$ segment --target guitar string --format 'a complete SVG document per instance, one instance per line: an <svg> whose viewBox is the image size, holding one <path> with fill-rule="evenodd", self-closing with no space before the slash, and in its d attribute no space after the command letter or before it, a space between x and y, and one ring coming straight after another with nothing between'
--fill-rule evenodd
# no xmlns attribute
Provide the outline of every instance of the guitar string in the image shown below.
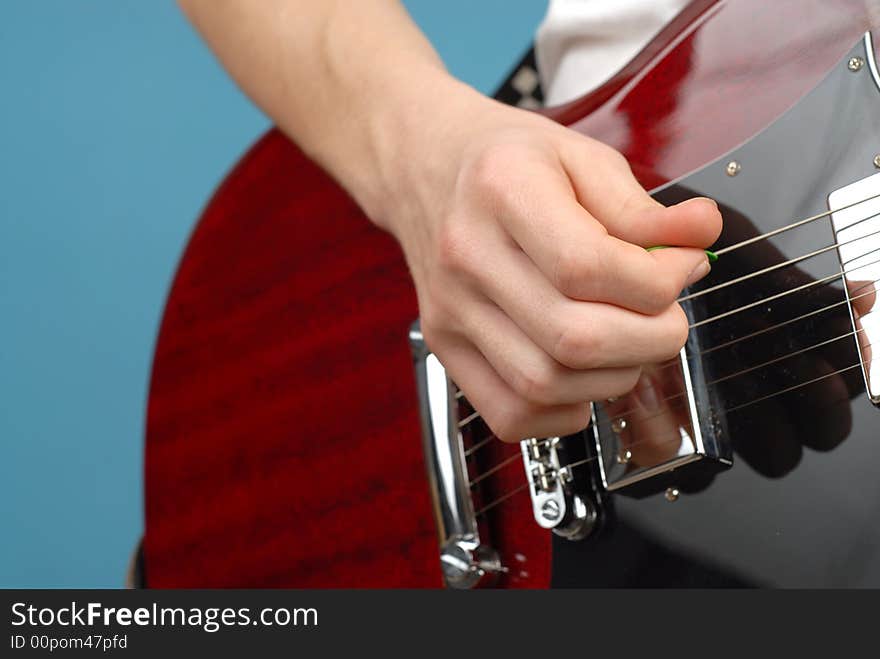
<svg viewBox="0 0 880 659"><path fill-rule="evenodd" d="M499 470L517 458L522 459L522 454L515 454L498 463L488 470L474 477L470 482L470 487L472 488L486 478Z"/></svg>
<svg viewBox="0 0 880 659"><path fill-rule="evenodd" d="M773 358L758 364L708 382L707 381L706 386L711 386L779 362L824 346L851 336L854 336L865 330L858 329L820 342L806 348L799 349L781 356ZM679 398L687 394L685 390L658 400L658 404ZM637 410L637 408L633 408L614 415L615 419L625 419L627 415L631 414ZM859 317L864 318L879 309L872 309ZM861 295L860 297L872 294L872 292ZM613 425L613 422L609 422L606 427Z"/></svg>
<svg viewBox="0 0 880 659"><path fill-rule="evenodd" d="M819 285L828 283L838 278L864 268L880 263L880 257L869 262L848 270L843 268L838 272L808 283L758 300L727 311L689 325L689 329L692 329L710 324L727 317L787 296ZM880 246L859 257L876 252L880 251Z"/></svg>
<svg viewBox="0 0 880 659"><path fill-rule="evenodd" d="M869 201L880 198L880 193L879 193L833 210L829 210L794 222L788 225L782 227L750 238L729 246L713 251L717 256L721 256L757 242L773 237L780 234L816 221Z"/></svg>
<svg viewBox="0 0 880 659"><path fill-rule="evenodd" d="M819 255L837 247L847 245L878 234L880 230L841 242L838 242L802 256L759 270L699 292L678 299L685 301L747 280L797 263ZM792 223L780 228L715 251L719 255L731 252L735 250L829 216L833 214L879 198L879 193L832 210L826 211ZM743 306L690 325L689 329L710 323L770 301L822 284L828 283L848 273L845 265L880 250L877 248L842 263L843 268L840 272L807 284ZM457 424L462 429L473 421L482 417L475 411ZM880 214L874 213L849 224L846 230L875 218ZM777 325L779 327L784 325L844 303L844 301ZM465 455L469 456L491 440L491 434L471 448ZM767 328L729 342L727 346L747 338L752 338L775 328ZM664 368L676 365L678 361L677 357L660 366ZM853 269L853 271L878 263L879 259ZM701 356L721 347L717 346L700 352ZM460 390L455 393L456 400L462 398L463 394ZM663 400L667 400L683 395L682 393ZM626 411L616 418L632 412Z"/></svg>
<svg viewBox="0 0 880 659"><path fill-rule="evenodd" d="M738 277L728 281L694 293L679 297L676 302L685 302L748 280L810 259L837 248L848 245L873 236L880 235L880 229L879 230L841 242L836 242L814 251ZM880 217L880 212L861 219L846 227L846 230L863 222ZM717 346L700 353L702 355L724 346ZM677 356L669 360L669 365L675 365L677 361ZM875 249L860 255L857 259L879 250ZM724 345L737 342L738 338ZM843 263L844 266L855 259ZM864 203L866 200L854 203Z"/></svg>
<svg viewBox="0 0 880 659"><path fill-rule="evenodd" d="M722 414L727 414L770 399L777 396L782 395L852 370L865 364L867 360L860 360L855 363L824 375L813 378L807 381L792 385L758 398L750 400L722 411ZM630 443L626 448L636 446L653 441L656 438L644 438ZM572 463L569 467L573 468L597 459L597 456ZM666 440L660 444L668 443L681 439L680 433L676 433L675 437L669 440ZM870 347L873 343L866 343L863 348Z"/></svg>
<svg viewBox="0 0 880 659"><path fill-rule="evenodd" d="M750 405L767 400L775 396L781 395L840 374L864 365L864 359L854 364L808 381L798 384L734 407L727 409L722 413L728 413L742 409ZM475 515L479 516L513 496L520 491L528 487L528 481L482 507ZM597 455L565 465L569 470L599 459ZM673 439L662 442L664 444L682 440L678 433ZM646 439L631 443L627 448L652 440ZM520 454L512 457L521 457ZM872 345L868 343L866 347Z"/></svg>
<svg viewBox="0 0 880 659"><path fill-rule="evenodd" d="M798 321L824 312L828 310L868 296L873 295L877 292L873 290L857 295L852 295L869 286L873 286L880 283L880 279L869 281L850 291L848 298L801 315L726 342L717 346L699 351L695 356L701 356L715 351L723 347L727 347ZM678 355L672 360L658 364L658 372L674 366L680 366L680 361ZM634 410L623 411L619 416L627 415Z"/></svg>
<svg viewBox="0 0 880 659"><path fill-rule="evenodd" d="M729 347L750 339L816 315L859 299L876 294L874 289L858 295L852 295L866 288L880 283L880 279L866 282L848 292L850 297L800 315L724 342L708 348L703 349L692 355L697 357L706 355L721 349ZM657 364L659 371L671 367L680 365L680 359L677 355L669 360Z"/></svg>
<svg viewBox="0 0 880 659"><path fill-rule="evenodd" d="M528 482L526 482L489 503L476 511L475 516L478 517L494 507L502 503L524 489L528 488Z"/></svg>
<svg viewBox="0 0 880 659"><path fill-rule="evenodd" d="M495 436L490 434L490 435L479 441L464 452L466 458L474 453L484 446L496 439Z"/></svg>
<svg viewBox="0 0 880 659"><path fill-rule="evenodd" d="M864 327L853 331L825 340L811 346L791 352L787 354L715 379L706 383L706 386L713 386L740 376L799 355L803 354L849 337L857 335L864 331ZM685 391L660 399L658 403L668 402L682 397L688 394ZM647 421L665 414L665 410L654 414L637 418L636 421ZM607 429L612 427L614 423L608 423L600 426L600 428ZM862 317L872 314L875 310L873 310ZM613 415L617 418L622 418L618 415Z"/></svg>
<svg viewBox="0 0 880 659"><path fill-rule="evenodd" d="M842 263L843 269L839 272L801 286L793 288L689 325L689 329L705 325L776 299L820 285L829 283L844 275L859 269L880 263L880 258L847 271L845 266L868 255L880 251L878 247ZM862 236L831 245L803 256L751 273L701 292L680 298L681 301L744 281L751 278L819 255L833 248L853 243L880 233L879 230ZM718 346L699 352L701 356L718 349L776 328L846 302L846 300L794 319L729 342L723 346ZM787 230L802 225L807 221L813 221L830 214L830 212L814 216L783 228ZM851 228L863 222L876 218L879 214L873 214L850 224L846 228ZM481 417L475 412L465 420L459 422L459 427L464 427L471 421ZM677 364L677 356L659 365L665 369ZM880 198L880 194L854 203L837 210L842 210L876 198ZM457 399L462 398L462 391L455 394ZM737 245L749 244L747 240Z"/></svg>
<svg viewBox="0 0 880 659"><path fill-rule="evenodd" d="M797 350L761 363L712 380L706 383L707 388L721 383L799 355L803 354L849 337L857 335L864 331L864 327L820 342L808 347ZM675 400L687 395L686 390L657 400L658 404ZM664 410L648 416L639 417L637 421L646 421L664 415ZM622 414L630 414L637 410L633 409L628 412L614 415L615 420L625 418ZM613 425L613 421L605 424L599 424L602 429L610 429Z"/></svg>
<svg viewBox="0 0 880 659"><path fill-rule="evenodd" d="M867 234L841 242L836 242L822 248L806 254L733 279L723 283L677 298L678 303L694 299L751 279L804 261L828 252L833 249L848 245L873 236L880 235L880 229ZM873 219L879 217L880 212L866 219Z"/></svg>
<svg viewBox="0 0 880 659"><path fill-rule="evenodd" d="M708 382L706 386L712 386L720 383L798 355L802 354L823 346L863 332L864 328L820 342L814 345L736 372ZM501 461L488 470L476 476L471 482L472 487L508 464L517 458L522 458L518 453ZM666 409L653 414L637 418L636 421L643 422L662 416L671 410ZM658 403L671 401L687 395L686 391L661 399ZM642 440L630 443L627 447L634 446L646 440ZM769 396L785 393L785 389ZM805 386L811 382L807 382L796 386ZM739 408L724 410L729 412ZM611 424L605 424L606 430ZM618 415L613 415L617 418L622 418Z"/></svg>
<svg viewBox="0 0 880 659"><path fill-rule="evenodd" d="M838 306L845 305L850 301L854 301L871 295L875 295L877 291L872 290L850 298L839 301L801 315L734 339L730 340L709 348L699 351L695 356L702 356L769 332L799 321L822 313ZM867 287L880 283L880 280L873 280L853 290L854 293Z"/></svg>
<svg viewBox="0 0 880 659"><path fill-rule="evenodd" d="M716 255L720 256L744 247L830 216L869 201L880 198L879 193L838 208L827 211L802 219L779 228L715 251ZM854 239L831 245L800 257L760 270L703 291L683 297L678 301L685 301L747 280L797 263L819 255L837 247L845 245L876 235L879 231L867 234ZM842 264L843 268L840 272L810 283L740 307L689 325L689 329L699 327L793 293L802 291L817 285L829 282L851 272L880 262L880 259L857 267L850 271L845 270L846 263ZM759 365L725 377L721 381L735 377L762 367L808 351L837 340L857 334L861 329L836 338L773 360L766 364ZM795 386L755 400L746 404L751 404L809 384L861 365L861 362L840 371ZM471 486L476 484L520 456L513 455L475 478ZM844 228L848 229L877 217L876 213L858 220ZM469 454L491 441L492 435L480 441L476 446L472 446ZM499 504L500 500L483 507L477 514L481 514L493 506ZM475 412L467 417L467 423L480 417L479 413ZM855 258L859 259L878 250L874 249ZM454 397L458 399L464 395L459 390ZM741 409L746 405L742 405L725 412ZM677 395L664 400L682 396L684 392ZM506 494L504 499L514 494L514 492ZM462 423L458 427L463 427L466 423ZM759 333L754 333L750 336L755 336Z"/></svg>
<svg viewBox="0 0 880 659"><path fill-rule="evenodd" d="M763 329L727 343L727 345L741 341L827 310L834 307L875 294L873 290L827 306ZM858 333L860 329L833 338L816 345L781 356L745 370L747 372L766 366L826 344ZM465 453L467 457L492 440L495 435L490 435L480 440ZM624 419L638 409L631 408L614 415L615 419ZM658 400L660 403L679 398L687 393L683 391ZM857 292L869 286L880 283L880 279L867 282L852 291ZM468 424L460 423L459 427L463 428L475 419L474 414L468 416ZM717 349L717 347L698 352L696 356L702 355ZM721 381L743 373L739 372L725 377ZM613 422L607 422L603 427L610 427ZM707 382L707 386L717 383L719 381ZM873 309L864 316L866 316L877 310ZM672 365L681 365L677 360ZM480 418L477 413L476 418Z"/></svg>
<svg viewBox="0 0 880 659"><path fill-rule="evenodd" d="M880 283L880 279L870 281L850 291L850 297L789 319L736 338L732 339L711 347L703 349L693 354L696 356L703 356L724 348L735 345L747 340L788 325L846 304L850 301L854 301L871 295L875 295L877 291L873 290L859 295L851 295L867 287ZM678 355L666 361L657 363L658 370L663 370L667 368L680 365L680 359Z"/></svg>
<svg viewBox="0 0 880 659"><path fill-rule="evenodd" d="M761 269L697 292L677 298L679 303L694 299L751 279L804 261L813 258L836 248L848 245L873 236L880 235L880 230L841 242L837 242L801 256ZM853 261L880 250L880 248L876 248L841 264L844 266ZM658 366L675 366L678 362L677 356L665 362L661 362ZM849 226L854 226L864 221L880 217L880 212L859 221ZM716 350L719 346L715 347L699 353L701 355ZM846 302L845 301L823 308L823 310ZM736 339L724 345L729 345L741 339Z"/></svg>

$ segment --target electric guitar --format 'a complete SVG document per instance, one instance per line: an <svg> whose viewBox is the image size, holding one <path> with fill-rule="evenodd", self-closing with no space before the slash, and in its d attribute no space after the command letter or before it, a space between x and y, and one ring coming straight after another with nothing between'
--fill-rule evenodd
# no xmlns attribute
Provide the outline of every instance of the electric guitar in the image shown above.
<svg viewBox="0 0 880 659"><path fill-rule="evenodd" d="M880 37L880 2L873 0L701 0L693 3L602 88L546 115L621 150L645 188L667 205L697 195L718 200L725 221L711 275L681 295L692 330L678 358L646 367L659 396L649 408L631 396L593 402L589 427L574 436L498 442L421 339L415 295L401 252L393 239L373 226L343 190L275 129L267 133L239 162L213 197L192 236L170 292L155 352L147 415L145 577L150 587L286 587L811 586L880 586L880 362L872 357L880 332L874 285L880 280L880 76L874 37Z"/></svg>

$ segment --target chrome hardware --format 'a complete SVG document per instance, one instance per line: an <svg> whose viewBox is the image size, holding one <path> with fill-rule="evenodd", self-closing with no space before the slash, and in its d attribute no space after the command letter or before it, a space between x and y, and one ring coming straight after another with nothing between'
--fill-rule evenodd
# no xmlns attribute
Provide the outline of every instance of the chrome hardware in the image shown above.
<svg viewBox="0 0 880 659"><path fill-rule="evenodd" d="M858 72L863 68L865 64L865 60L860 57L853 57L848 60L847 67L851 72Z"/></svg>
<svg viewBox="0 0 880 659"><path fill-rule="evenodd" d="M563 538L574 541L581 540L591 534L598 520L598 515L596 507L576 493L571 499L570 518L566 523L559 525L553 529L553 532Z"/></svg>
<svg viewBox="0 0 880 659"><path fill-rule="evenodd" d="M691 333L677 365L660 374L645 367L654 378L675 375L675 380L659 380L661 390L680 392L673 407L661 396L661 414L648 416L631 413L636 402L629 394L593 403L588 445L584 447L583 436L530 440L520 446L527 482L493 488L490 480L478 505L491 504L529 488L535 522L564 538L582 538L607 518L605 505L611 494L658 495L657 499L675 502L691 487L690 475L714 474L732 463L731 441L741 429L711 383L713 362L701 357L702 350L716 344L696 331ZM834 69L826 80L762 133L704 167L652 191L657 200L668 205L697 194L713 198L748 218L765 212L767 189L777 198L776 189L792 182L801 170L793 166L791 176L758 181L756 163L773 163L802 139L831 162L847 164L831 187L844 186L828 199L835 233L859 231L845 201L867 196L864 185L880 194L880 183L866 179L849 188L850 181L872 173L880 177L880 151L876 137L879 126L875 111L880 81L870 35L866 36ZM507 571L490 545L483 516L477 516L463 457L471 428L459 428L471 411L458 413L459 392L452 387L438 361L430 356L416 327L412 335L419 381L426 459L439 535L439 554L447 584L463 588L478 586ZM809 213L822 203L827 185L779 202L779 218L800 217L786 212L791 202L797 202L796 208ZM863 369L869 392L875 402L880 401L880 359ZM682 304L692 323L706 317L698 302L687 301ZM864 75L850 75L845 66L853 58ZM865 222L866 231L880 229L880 205L877 218ZM812 132L804 129L818 121L835 129ZM515 579L520 559L513 555L510 575ZM750 174L735 182L745 162L750 164ZM880 273L859 279L880 279ZM836 130L853 123L853 130ZM590 482L582 488L588 470ZM498 460L483 465L491 469Z"/></svg>
<svg viewBox="0 0 880 659"><path fill-rule="evenodd" d="M572 471L561 463L559 450L560 438L555 437L543 439L532 438L524 440L520 443L524 466L529 482L529 487L535 520L541 527L553 530L557 535L573 540L582 539L590 533L596 523L598 515L595 506L573 492L571 486L573 479Z"/></svg>
<svg viewBox="0 0 880 659"><path fill-rule="evenodd" d="M448 542L441 547L440 558L444 578L448 586L458 589L466 589L491 584L497 574L508 570L501 565L498 554L490 548L479 544L479 541L471 541L461 539Z"/></svg>
<svg viewBox="0 0 880 659"><path fill-rule="evenodd" d="M562 512L558 504L555 500L547 500L542 506L541 512L543 518L554 523L560 519Z"/></svg>
<svg viewBox="0 0 880 659"><path fill-rule="evenodd" d="M652 491L663 491L667 484L663 480L669 472L708 458L713 470L725 468L731 465L731 450L714 428L710 416L698 414L698 393L693 386L691 369L687 357L687 346L680 354L677 374L670 366L652 376L656 378L663 376L684 383L686 396L684 413L674 431L679 436L674 440L653 441L656 430L649 425L633 423L619 423L624 420L606 404L592 404L592 428L602 484L609 491L624 490L639 495ZM635 393L624 395L616 405L628 410L637 407L634 399Z"/></svg>
<svg viewBox="0 0 880 659"><path fill-rule="evenodd" d="M415 324L410 331L410 343L413 354L418 390L425 462L439 538L441 564L447 585L453 588L471 588L483 584L505 570L493 549L481 543L468 477L458 417L458 397L455 387L447 377L444 367L425 345L419 326Z"/></svg>
<svg viewBox="0 0 880 659"><path fill-rule="evenodd" d="M874 307L868 310L863 307L872 297L858 294L858 288L880 281L880 265L876 262L880 247L880 172L832 192L828 198L831 221L841 268L847 271L845 290L848 298L854 338L858 351L867 392L870 399L874 404L880 406L880 360L873 359L870 346L880 344L880 317L874 312L877 303L872 301Z"/></svg>
<svg viewBox="0 0 880 659"><path fill-rule="evenodd" d="M636 496L662 493L669 487L685 486L694 474L697 483L733 464L731 424L737 432L743 432L734 417L732 424L718 388L707 385L711 379L705 366L713 362L714 357L701 358L709 336L697 328L689 336L678 365L662 369L644 368L662 390L683 391L687 395L672 402L661 401L661 409L649 418L630 411L639 409L639 402L629 394L617 402L597 401L593 404L592 430L604 489ZM744 164L774 162L779 153L787 153L807 126L819 121L831 124L843 120L861 122L863 135L846 134L842 144L835 145L828 157L838 162L849 159L848 171L880 175L871 163L879 154L876 132L880 126L876 110L880 78L871 35L867 32L828 77L778 120L751 139L702 168L651 191L655 199L668 206L699 193L741 212L744 217L762 212L758 200L765 201L774 184L745 175ZM880 217L851 228L858 215L863 219L869 209L866 203L843 211L847 198L851 203L869 197L865 183L833 193L829 200L836 231L844 233L835 242L880 231ZM880 340L880 313L865 315L865 296L860 301L860 328L853 319L853 330L866 346ZM863 368L870 399L880 406L880 359L875 358ZM858 250L841 256L841 261L863 257L846 265L847 270L866 265L873 258L864 254L871 249L880 250L880 240L866 249L867 239L846 246ZM706 302L696 299L682 301L692 327L706 316ZM867 281L880 280L880 267L870 272L867 267L855 271L850 277L857 287ZM825 133L810 138L812 149L821 151ZM844 186L859 176L848 173L837 185ZM851 76L846 67L849 62L864 73ZM880 214L880 198L872 208L872 212ZM616 419L626 417L627 426L622 429ZM871 350L862 349L862 360L870 356ZM880 194L880 184L874 183L874 194ZM783 197L773 189L773 199ZM630 460L619 459L629 451ZM822 197L818 192L810 199Z"/></svg>
<svg viewBox="0 0 880 659"><path fill-rule="evenodd" d="M425 344L417 321L409 334L418 388L424 454L438 535L440 560L445 582L451 588L463 589L489 585L499 574L508 573L497 552L480 536L465 455L462 431L477 415L471 414L463 419L458 418L459 404L463 397L447 376L444 367ZM599 510L601 503L594 476L590 476L589 486L580 475L576 483L571 469L562 464L558 448L562 440L555 437L544 439L532 439L521 442L521 451L533 506L533 515L540 526L570 540L581 540L593 531L600 519ZM583 447L584 435L574 439ZM586 487L583 496L574 489Z"/></svg>
<svg viewBox="0 0 880 659"><path fill-rule="evenodd" d="M880 92L880 73L874 53L874 48L872 35L870 31L865 33L863 41L867 62L871 75L876 87Z"/></svg>
<svg viewBox="0 0 880 659"><path fill-rule="evenodd" d="M544 528L554 528L565 514L568 506L560 477L561 465L556 447L560 439L555 437L544 439L531 438L521 441L520 445L532 500L534 516L538 524Z"/></svg>

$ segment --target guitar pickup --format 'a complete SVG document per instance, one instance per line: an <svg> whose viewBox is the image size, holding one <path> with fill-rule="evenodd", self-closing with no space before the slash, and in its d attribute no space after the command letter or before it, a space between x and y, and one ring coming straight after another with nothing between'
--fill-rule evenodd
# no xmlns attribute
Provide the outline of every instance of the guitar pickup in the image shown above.
<svg viewBox="0 0 880 659"><path fill-rule="evenodd" d="M639 497L676 487L695 473L714 473L732 466L732 449L726 440L723 425L711 411L715 407L711 390L706 385L699 360L687 358L688 350L698 354L693 335L675 361L645 369L640 383L633 392L619 398L593 404L591 428L603 484L606 489ZM655 409L645 409L640 400L646 387L650 387Z"/></svg>
<svg viewBox="0 0 880 659"><path fill-rule="evenodd" d="M880 406L880 361L872 359L873 350L880 348L880 315L874 314L876 302L876 288L880 278L880 173L833 191L828 198L831 221L843 276L852 324L867 393L873 404Z"/></svg>

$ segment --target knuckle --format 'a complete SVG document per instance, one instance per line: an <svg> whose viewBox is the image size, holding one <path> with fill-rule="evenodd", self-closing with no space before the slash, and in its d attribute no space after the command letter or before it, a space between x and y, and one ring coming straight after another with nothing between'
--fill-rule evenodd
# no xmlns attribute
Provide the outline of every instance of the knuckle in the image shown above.
<svg viewBox="0 0 880 659"><path fill-rule="evenodd" d="M420 309L420 316L419 320L422 337L425 343L433 353L440 353L444 352L444 348L449 345L451 329L448 316L442 312L438 306L434 305L427 305Z"/></svg>
<svg viewBox="0 0 880 659"><path fill-rule="evenodd" d="M622 153L616 149L604 143L598 141L594 141L594 147L596 150L596 155L604 160L607 165L619 170L630 171L630 166L628 161Z"/></svg>
<svg viewBox="0 0 880 659"><path fill-rule="evenodd" d="M666 306L672 305L675 302L682 291L682 283L680 277L676 275L671 275L660 280L658 295L660 301Z"/></svg>
<svg viewBox="0 0 880 659"><path fill-rule="evenodd" d="M560 423L560 427L556 429L554 434L561 436L573 434L579 432L588 426L590 416L588 404L585 403L580 405L572 406L570 412L566 415L563 423Z"/></svg>
<svg viewBox="0 0 880 659"><path fill-rule="evenodd" d="M588 252L569 246L565 246L560 248L557 258L554 273L554 285L560 292L569 297L585 296L591 289L597 275L597 260L591 257Z"/></svg>
<svg viewBox="0 0 880 659"><path fill-rule="evenodd" d="M641 303L637 306L638 310L648 315L655 316L662 314L669 306L669 302L666 301L665 297L662 299L657 293L649 294L642 296Z"/></svg>
<svg viewBox="0 0 880 659"><path fill-rule="evenodd" d="M559 374L558 369L549 364L539 364L520 371L517 376L513 386L515 391L529 401L541 404L550 405L556 403L559 397Z"/></svg>
<svg viewBox="0 0 880 659"><path fill-rule="evenodd" d="M448 343L451 335L456 334L460 328L458 309L453 299L450 299L445 289L437 284L428 284L426 291L419 295L419 319L422 334L426 342L433 346L442 341Z"/></svg>
<svg viewBox="0 0 880 659"><path fill-rule="evenodd" d="M645 311L655 315L663 312L672 305L678 297L681 291L674 277L656 277L653 281L650 291L644 297L644 301Z"/></svg>
<svg viewBox="0 0 880 659"><path fill-rule="evenodd" d="M510 443L517 442L528 436L528 426L530 418L529 406L523 401L515 401L488 411L484 415L484 419L495 436L502 441Z"/></svg>
<svg viewBox="0 0 880 659"><path fill-rule="evenodd" d="M465 227L459 222L447 221L438 233L437 244L437 254L438 264L443 268L454 273L467 273L474 262L472 239Z"/></svg>
<svg viewBox="0 0 880 659"><path fill-rule="evenodd" d="M523 400L516 400L497 410L500 414L494 418L484 414L484 418L495 436L503 442L514 443L533 436L564 436L578 432L587 426L589 418L588 404L571 405L562 410L557 409L552 419L541 419L540 409Z"/></svg>
<svg viewBox="0 0 880 659"><path fill-rule="evenodd" d="M492 199L504 196L509 188L509 180L512 170L512 164L517 162L518 156L515 148L502 144L493 144L485 148L476 156L467 172L468 181L474 191L483 196Z"/></svg>
<svg viewBox="0 0 880 659"><path fill-rule="evenodd" d="M621 396L630 392L636 387L641 376L642 368L637 366L621 370L620 376L614 384L610 387L610 391L606 397Z"/></svg>
<svg viewBox="0 0 880 659"><path fill-rule="evenodd" d="M420 311L420 316L419 320L421 333L424 340L432 349L436 351L441 332L441 322L442 314L438 312L437 307L433 304L429 305L423 305Z"/></svg>
<svg viewBox="0 0 880 659"><path fill-rule="evenodd" d="M596 366L601 348L599 338L594 330L588 326L584 326L574 323L568 323L558 331L552 352L552 356L560 363L570 368L582 369Z"/></svg>
<svg viewBox="0 0 880 659"><path fill-rule="evenodd" d="M609 149L606 153L606 157L608 158L610 164L615 168L627 172L631 171L630 164L623 154L616 150L609 147Z"/></svg>

